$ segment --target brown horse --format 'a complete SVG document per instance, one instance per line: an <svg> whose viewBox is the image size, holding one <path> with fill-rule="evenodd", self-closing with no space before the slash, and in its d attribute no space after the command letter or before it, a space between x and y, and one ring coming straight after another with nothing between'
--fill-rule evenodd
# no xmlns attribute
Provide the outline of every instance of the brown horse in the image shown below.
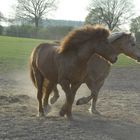
<svg viewBox="0 0 140 140"><path fill-rule="evenodd" d="M96 111L96 103L99 91L102 86L103 86L104 82L110 71L111 65L111 63L106 60L102 57L96 54L93 54L90 58L87 65L86 76L84 81L82 82L85 83L86 83L88 87L91 91L91 95L87 97L80 98L77 102L76 104L79 105L88 103L92 98L91 106L90 109L89 109L91 113L96 113L99 111ZM136 40L134 36L131 34L130 34L122 32L118 33L112 34L110 38L112 42L111 44L112 48L114 48L116 55L118 55L122 53L138 61L140 61L140 48L135 45L136 44ZM51 103L53 103L58 99L59 95L57 88L55 86L54 95L51 99Z"/></svg>
<svg viewBox="0 0 140 140"><path fill-rule="evenodd" d="M109 43L109 39L108 38L110 34L109 30L106 29L100 26L85 26L85 27L78 29L74 30L67 35L64 39L59 47L54 46L47 44L41 44L36 48L33 51L30 58L30 68L31 78L33 82L37 89L37 97L39 104L39 116L45 115L44 114L44 110L47 111L48 103L48 99L51 92L57 84L60 84L66 95L66 101L62 108L61 107L60 115L63 116L66 114L68 118L71 118L71 111L73 102L75 95L76 92L79 86L85 77L86 71L86 66L89 59L92 55L93 53L97 53L105 58L110 61L114 63L117 59L116 55L114 55L114 49L111 48ZM43 84L45 80L45 92L43 95ZM43 104L42 101L42 97L43 99Z"/></svg>

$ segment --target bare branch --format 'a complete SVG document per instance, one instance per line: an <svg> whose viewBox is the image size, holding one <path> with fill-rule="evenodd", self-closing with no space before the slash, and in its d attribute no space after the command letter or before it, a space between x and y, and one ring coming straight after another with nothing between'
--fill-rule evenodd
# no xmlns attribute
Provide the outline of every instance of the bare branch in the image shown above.
<svg viewBox="0 0 140 140"><path fill-rule="evenodd" d="M56 9L56 1L58 0L17 0L18 2L17 10L16 14L17 12L17 17L24 18L22 19L26 18L30 18L31 21L34 21L36 27L38 27L40 20L44 18L45 15L46 17L48 13L54 10L55 7Z"/></svg>
<svg viewBox="0 0 140 140"><path fill-rule="evenodd" d="M114 30L114 29L119 27L121 25L127 22L132 18L134 14L132 13L133 7L133 6L130 0L91 0L91 3L89 7L88 6L89 14L91 16L87 16L86 21L87 22L93 23L95 24L98 20L103 22L101 23L107 25L110 30Z"/></svg>

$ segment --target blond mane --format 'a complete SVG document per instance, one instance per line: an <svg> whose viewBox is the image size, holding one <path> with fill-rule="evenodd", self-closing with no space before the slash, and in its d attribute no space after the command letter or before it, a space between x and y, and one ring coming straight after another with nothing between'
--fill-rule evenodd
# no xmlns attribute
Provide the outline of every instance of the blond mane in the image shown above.
<svg viewBox="0 0 140 140"><path fill-rule="evenodd" d="M62 53L70 50L74 50L78 49L81 45L82 44L88 41L95 41L97 42L107 39L107 38L110 34L110 31L102 26L101 25L89 26L91 25L88 25L84 26L78 29L76 29L68 33L68 35L66 35L62 41L60 46L57 51L60 53Z"/></svg>

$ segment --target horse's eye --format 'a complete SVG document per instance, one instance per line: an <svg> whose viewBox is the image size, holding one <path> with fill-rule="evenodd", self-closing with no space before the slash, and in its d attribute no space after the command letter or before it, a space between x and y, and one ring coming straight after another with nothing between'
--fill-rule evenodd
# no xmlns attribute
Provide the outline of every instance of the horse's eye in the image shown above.
<svg viewBox="0 0 140 140"><path fill-rule="evenodd" d="M133 43L130 45L134 46L137 44Z"/></svg>
<svg viewBox="0 0 140 140"><path fill-rule="evenodd" d="M105 41L106 44L109 44L109 41Z"/></svg>

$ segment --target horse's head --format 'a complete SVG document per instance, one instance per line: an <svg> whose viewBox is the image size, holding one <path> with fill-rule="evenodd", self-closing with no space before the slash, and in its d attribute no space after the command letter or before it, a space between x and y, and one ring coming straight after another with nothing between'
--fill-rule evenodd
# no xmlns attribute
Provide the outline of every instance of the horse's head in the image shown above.
<svg viewBox="0 0 140 140"><path fill-rule="evenodd" d="M120 32L119 34L118 32L118 36L116 33L116 38L114 34L114 40L112 36L112 41L111 41L113 45L113 41L115 46L115 42L117 46L116 45L114 49L118 50L119 53L123 53L128 56L138 61L140 61L140 49L136 44L136 39L134 35L135 34L129 33Z"/></svg>

